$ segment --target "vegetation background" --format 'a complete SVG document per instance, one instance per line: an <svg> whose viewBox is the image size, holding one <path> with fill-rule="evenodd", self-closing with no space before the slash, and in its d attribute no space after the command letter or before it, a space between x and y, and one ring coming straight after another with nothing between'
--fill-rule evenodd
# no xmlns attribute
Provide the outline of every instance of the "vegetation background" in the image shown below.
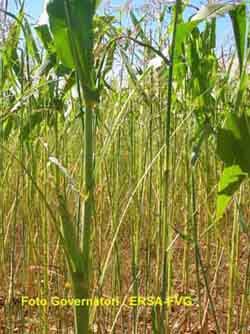
<svg viewBox="0 0 250 334"><path fill-rule="evenodd" d="M248 4L209 2L208 4L158 1L119 4L119 8L106 5L100 8L91 0L65 2L65 7L56 0L48 2L48 20L36 22L28 13L37 17L42 7L31 1L1 4L0 73L0 274L0 332L5 333L157 333L248 333L250 329L249 284L250 257L249 240L249 183L250 167L249 81ZM21 295L49 299L53 296L66 297L121 297L121 306L109 308L21 307ZM159 305L131 307L127 306L127 297L132 296L193 296L193 306L186 307L173 304L169 307ZM229 34L229 42L224 39Z"/></svg>

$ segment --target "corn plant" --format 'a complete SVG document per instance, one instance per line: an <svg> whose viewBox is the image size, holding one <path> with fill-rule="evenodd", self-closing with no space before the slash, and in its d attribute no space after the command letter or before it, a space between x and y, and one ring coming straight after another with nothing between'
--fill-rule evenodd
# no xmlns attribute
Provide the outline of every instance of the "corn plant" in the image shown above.
<svg viewBox="0 0 250 334"><path fill-rule="evenodd" d="M98 2L90 0L47 0L45 11L49 22L43 21L33 29L22 4L16 15L5 9L0 10L9 21L8 32L0 42L0 245L0 297L7 300L0 313L7 333L14 333L19 326L21 331L46 334L56 330L65 333L73 330L77 333L169 333L202 332L231 333L235 331L246 334L249 322L250 260L249 246L249 163L248 145L250 141L248 71L249 53L246 4L210 3L200 8L180 1L175 4L157 3L157 10L152 4L143 12L135 8L108 12L103 16L97 15ZM83 298L119 296L121 304L116 307L76 306L72 308L20 307L20 294L51 300L49 296ZM173 305L128 305L129 296L167 298L179 294L192 295L193 306ZM216 50L217 29L221 15L226 15L233 28L235 49L229 52L228 59L225 50ZM239 67L233 73L235 61Z"/></svg>
<svg viewBox="0 0 250 334"><path fill-rule="evenodd" d="M93 24L95 12L98 5L95 1L90 0L82 1L57 1L52 0L47 3L47 11L49 19L49 25L55 48L56 54L67 69L75 69L80 83L85 103L84 111L84 173L85 187L84 216L82 224L82 228L83 234L81 238L81 244L77 246L77 239L69 218L63 199L60 199L60 203L62 215L63 234L65 243L65 249L72 281L73 295L77 298L85 299L90 297L90 283L91 275L90 248L94 199L94 171L93 154L94 156L93 144L94 138L93 125L94 111L99 101L99 88L97 85L97 70L94 66L94 58L93 54L94 40L94 28ZM75 307L75 327L76 333L87 333L89 330L89 306Z"/></svg>

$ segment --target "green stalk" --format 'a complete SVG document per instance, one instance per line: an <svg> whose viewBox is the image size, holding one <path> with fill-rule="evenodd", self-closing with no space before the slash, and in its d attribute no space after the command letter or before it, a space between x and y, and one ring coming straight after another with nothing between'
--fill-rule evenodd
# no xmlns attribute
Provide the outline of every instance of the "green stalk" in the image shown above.
<svg viewBox="0 0 250 334"><path fill-rule="evenodd" d="M88 273L87 271L85 272L71 272L72 287L73 293L74 298L85 299L83 298L88 298L89 294L89 281L85 281L88 277ZM87 334L92 332L89 329L89 307L85 305L83 306L75 306L74 309L75 331L76 334Z"/></svg>
<svg viewBox="0 0 250 334"><path fill-rule="evenodd" d="M250 284L250 249L248 252L247 263L245 272L244 287L244 292L241 301L240 319L239 322L239 334L241 334L246 333L244 323L245 325L245 319L246 321L248 310L247 312L248 304L247 299L249 298Z"/></svg>
<svg viewBox="0 0 250 334"><path fill-rule="evenodd" d="M201 280L200 269L204 280L205 289L207 294L208 301L210 305L211 311L214 321L216 328L216 333L221 333L218 321L217 319L215 307L213 302L211 293L209 285L208 275L204 267L201 256L198 235L197 213L196 202L196 182L195 184L196 176L196 167L194 164L192 167L191 183L192 183L192 225L195 255L196 272L197 288L198 292L200 324L202 328L202 319L201 296Z"/></svg>
<svg viewBox="0 0 250 334"><path fill-rule="evenodd" d="M196 199L196 186L195 181L196 179L195 166L192 166L191 175L191 192L192 212L192 229L194 244L195 258L196 276L197 290L199 306L199 314L200 326L202 326L202 312L201 291L201 281L199 267L199 255L198 232L197 216Z"/></svg>
<svg viewBox="0 0 250 334"><path fill-rule="evenodd" d="M84 263L84 268L89 269L89 261L87 253L89 252L90 242L90 234L91 232L90 225L92 217L93 203L93 189L94 185L93 176L93 129L92 110L90 102L86 101L85 124L85 167L84 165L85 173L85 190L87 197L85 201L84 214L84 236L83 241Z"/></svg>
<svg viewBox="0 0 250 334"><path fill-rule="evenodd" d="M169 71L168 82L167 108L166 115L166 124L165 141L166 145L165 162L164 190L164 211L163 234L163 252L162 279L162 287L161 296L163 300L165 300L168 292L170 291L171 264L171 260L168 253L168 248L170 240L169 215L169 210L170 188L169 184L170 178L170 147L171 125L172 96L173 86L174 61L175 55L175 49L177 29L179 15L181 11L182 0L176 0L176 4L174 22L173 34L171 48ZM161 315L161 324L160 333L164 334L168 332L167 327L164 323L166 319L168 312L165 306L163 305Z"/></svg>
<svg viewBox="0 0 250 334"><path fill-rule="evenodd" d="M84 133L84 177L85 189L84 189L86 197L84 203L83 233L82 246L79 250L82 256L82 260L80 259L80 263L76 267L74 272L71 268L71 277L74 297L82 299L90 297L90 281L91 263L90 258L91 244L92 218L93 214L94 198L93 194L94 190L94 176L93 172L94 168L93 159L93 142L94 138L93 131L93 109L96 101L94 101L92 96L93 82L86 82L85 71L86 70L85 65L82 60L78 42L75 38L74 33L74 25L69 1L65 0L64 5L67 18L67 23L69 28L71 49L74 60L76 70L79 77L85 102L84 125L83 131ZM81 334L90 333L89 326L89 306L74 306L75 324L75 328L76 334ZM93 41L92 36L90 33L87 47L91 49L89 53L92 59L88 59L88 68L87 68L89 80L92 81L93 77L94 60L93 57ZM87 88L86 84L92 88Z"/></svg>
<svg viewBox="0 0 250 334"><path fill-rule="evenodd" d="M240 224L239 223L239 210L236 203L235 202L234 213L233 227L232 234L232 240L230 257L229 268L229 283L228 300L227 321L227 332L225 333L229 334L232 333L233 327L232 329L233 323L233 311L235 296L235 286L236 282L237 266L237 251L239 239L239 232L240 234L239 228ZM239 201L240 204L242 194L240 190Z"/></svg>
<svg viewBox="0 0 250 334"><path fill-rule="evenodd" d="M94 188L93 171L93 118L92 103L85 98L86 108L84 122L84 137L85 141L84 152L84 168L85 190L86 198L84 204L83 232L82 245L82 250L80 263L76 266L75 270L70 270L74 298L85 299L90 298L90 281L91 263L90 259L91 245L91 241L92 221L94 200L93 195ZM89 306L86 305L82 306L74 306L75 326L76 334L90 333L89 326Z"/></svg>
<svg viewBox="0 0 250 334"><path fill-rule="evenodd" d="M191 199L192 189L190 179L191 179L190 156L190 139L191 127L189 121L187 127L188 131L185 137L185 166L186 174L185 172L186 186L186 204L187 210L185 222L185 234L189 236L191 232L191 226L190 226L192 219L192 203ZM183 266L183 285L184 293L187 295L190 287L190 265L191 259L190 244L187 240L184 245ZM187 312L186 317L187 324L189 321L190 316Z"/></svg>
<svg viewBox="0 0 250 334"><path fill-rule="evenodd" d="M44 217L42 221L43 225L42 229L43 243L42 247L43 251L43 259L44 275L43 273L44 279L44 283L42 288L41 291L42 298L48 298L49 286L49 279L48 275L49 263L49 244L48 225L48 221L46 205L43 205L44 215ZM44 149L44 154L43 152L44 160L44 194L46 199L47 199L48 193L47 184L46 179L47 181L47 173L46 164L48 160L48 154L46 149ZM43 317L44 323L43 334L48 334L49 330L48 321L48 308L46 305L43 309ZM47 133L47 123L46 125L46 135Z"/></svg>

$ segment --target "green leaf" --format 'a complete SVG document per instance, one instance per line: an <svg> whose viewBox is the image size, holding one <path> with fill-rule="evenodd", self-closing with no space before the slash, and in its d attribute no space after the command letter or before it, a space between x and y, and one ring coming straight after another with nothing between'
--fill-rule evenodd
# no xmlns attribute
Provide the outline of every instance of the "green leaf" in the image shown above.
<svg viewBox="0 0 250 334"><path fill-rule="evenodd" d="M103 0L94 0L93 3L94 3L94 7L95 11L97 10L100 5L102 1Z"/></svg>
<svg viewBox="0 0 250 334"><path fill-rule="evenodd" d="M182 48L183 44L188 37L198 25L198 24L202 21L199 20L195 21L183 22L179 24L178 23L176 35L175 54L175 58L179 59L178 58L183 55L183 53ZM157 69L163 65L164 63L162 58L158 56L157 56L153 58L152 58L150 62L155 69ZM168 54L168 48L167 48L162 51L163 55Z"/></svg>
<svg viewBox="0 0 250 334"><path fill-rule="evenodd" d="M65 25L63 21L56 18L53 18L53 20L51 24L51 28L53 33L56 50L59 58L65 66L71 69L75 68L72 52L70 45L69 31Z"/></svg>
<svg viewBox="0 0 250 334"><path fill-rule="evenodd" d="M243 180L247 177L247 173L244 173L240 167L241 166L235 165L231 165L233 166L227 167L225 168L220 179L218 189L217 204L216 215L217 219L221 219L231 199L234 194L239 188Z"/></svg>
<svg viewBox="0 0 250 334"><path fill-rule="evenodd" d="M25 39L29 55L38 63L40 63L41 60L40 59L39 51L34 38L33 35L31 28L27 20L26 19L24 23L25 31Z"/></svg>
<svg viewBox="0 0 250 334"><path fill-rule="evenodd" d="M104 53L100 62L100 64L98 68L98 72L97 79L99 76L101 80L105 80L105 77L108 72L112 70L115 57L116 46L117 46L116 42L114 41L113 43L109 44Z"/></svg>
<svg viewBox="0 0 250 334"><path fill-rule="evenodd" d="M217 150L218 154L221 159L227 166L238 165L241 169L241 170L249 175L250 173L250 156L249 152L250 142L250 117L244 114L242 114L239 116L232 112L229 116L226 122L225 127L218 131L218 141Z"/></svg>
<svg viewBox="0 0 250 334"><path fill-rule="evenodd" d="M192 21L200 21L209 19L225 15L223 14L229 13L232 22L238 55L240 66L240 72L242 72L244 57L246 41L246 32L247 28L246 17L246 4L230 4L210 3L205 6L202 6L196 15L192 17Z"/></svg>
<svg viewBox="0 0 250 334"><path fill-rule="evenodd" d="M182 52L181 47L185 40L193 30L200 22L198 19L197 21L193 21L182 23L179 24L177 28L176 39L176 55L177 57L182 54Z"/></svg>
<svg viewBox="0 0 250 334"><path fill-rule="evenodd" d="M76 68L85 91L85 96L90 100L98 100L98 95L96 87L94 67L93 50L94 37L93 34L93 20L97 2L92 0L66 0L63 2L60 0L50 0L47 5L47 11L49 18L49 23L58 55L64 65L71 69Z"/></svg>
<svg viewBox="0 0 250 334"><path fill-rule="evenodd" d="M249 152L250 142L250 117L244 113L240 115L233 113L229 115L224 128L219 130L218 135L218 144L217 151L219 156L226 166L221 177L219 184L217 202L217 219L221 218L234 193L237 191L241 183L245 178L250 176L250 156Z"/></svg>
<svg viewBox="0 0 250 334"><path fill-rule="evenodd" d="M6 121L0 121L0 139L3 141L8 140L8 139L15 124L15 119L13 117L9 117Z"/></svg>
<svg viewBox="0 0 250 334"><path fill-rule="evenodd" d="M236 44L240 67L240 73L242 73L244 59L246 42L247 21L246 18L246 6L245 4L241 4L237 6L234 9L229 12L230 17L232 22L235 40Z"/></svg>
<svg viewBox="0 0 250 334"><path fill-rule="evenodd" d="M49 30L49 26L46 24L40 24L42 25L37 25L35 28L36 32L47 52L50 53L53 45L53 40L51 34Z"/></svg>
<svg viewBox="0 0 250 334"><path fill-rule="evenodd" d="M216 48L216 19L212 19L212 20L206 22L206 26L204 30L201 34L202 38L201 39L202 48L204 49L204 54L209 55L210 55L212 50Z"/></svg>

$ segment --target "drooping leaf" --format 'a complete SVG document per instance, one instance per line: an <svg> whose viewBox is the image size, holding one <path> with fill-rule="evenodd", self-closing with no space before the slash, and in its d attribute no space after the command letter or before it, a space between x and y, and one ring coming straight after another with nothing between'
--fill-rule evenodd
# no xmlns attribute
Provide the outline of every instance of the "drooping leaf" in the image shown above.
<svg viewBox="0 0 250 334"><path fill-rule="evenodd" d="M90 0L66 0L63 2L60 0L49 0L47 6L47 11L49 18L49 23L58 55L64 65L72 69L77 69L78 73L85 88L85 92L88 96L88 99L96 100L98 97L95 86L95 76L93 66L93 45L94 41L93 30L93 20L96 7L96 1Z"/></svg>
<svg viewBox="0 0 250 334"><path fill-rule="evenodd" d="M239 165L234 165L227 167L224 169L220 179L218 188L217 205L216 213L217 219L223 218L222 217L231 199L234 194L239 188L243 180L247 177L247 173L243 172Z"/></svg>
<svg viewBox="0 0 250 334"><path fill-rule="evenodd" d="M218 144L217 151L219 156L226 166L221 177L219 184L217 202L217 217L219 220L222 216L233 195L238 189L244 179L250 176L250 156L249 152L250 142L250 117L244 113L240 115L233 113L229 115L229 116L224 127L218 131Z"/></svg>
<svg viewBox="0 0 250 334"><path fill-rule="evenodd" d="M49 30L49 26L46 24L40 24L42 25L37 25L35 28L36 31L38 36L40 39L44 47L48 53L51 53L51 49L53 48L53 40L51 34Z"/></svg>
<svg viewBox="0 0 250 334"><path fill-rule="evenodd" d="M250 156L249 152L250 142L250 117L243 113L243 114L239 116L232 112L229 116L226 122L225 127L218 131L218 143L217 150L218 154L221 159L227 166L238 165L243 172L250 174Z"/></svg>
<svg viewBox="0 0 250 334"><path fill-rule="evenodd" d="M85 71L91 70L88 66L91 61L87 58L92 58L93 38L93 26L94 6L92 0L74 0L61 2L61 0L50 0L47 5L47 10L49 18L50 27L54 36L57 49L61 58L70 66L74 67L73 56L74 50L72 50L73 44L78 50L84 58ZM65 56L63 51L65 47L67 47L69 55ZM64 45L59 43L64 42Z"/></svg>
<svg viewBox="0 0 250 334"><path fill-rule="evenodd" d="M66 25L66 22L55 17L52 19L50 19L50 26L53 34L55 46L56 47L57 55L64 65L71 69L75 68L74 61L72 51L70 43L69 30Z"/></svg>
<svg viewBox="0 0 250 334"><path fill-rule="evenodd" d="M214 3L210 3L206 5L201 7L197 14L192 17L192 21L201 20L205 20L213 18L218 16L222 16L227 13L235 7L236 6L232 4Z"/></svg>
<svg viewBox="0 0 250 334"><path fill-rule="evenodd" d="M236 44L240 67L240 73L242 73L244 58L246 42L247 21L246 10L246 5L244 4L240 4L232 9L229 13L232 22L235 40Z"/></svg>

